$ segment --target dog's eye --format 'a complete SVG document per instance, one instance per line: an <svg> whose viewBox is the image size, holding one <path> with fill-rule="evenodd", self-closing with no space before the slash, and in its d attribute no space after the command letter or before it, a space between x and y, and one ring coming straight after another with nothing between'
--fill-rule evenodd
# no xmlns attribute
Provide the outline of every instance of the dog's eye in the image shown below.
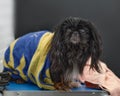
<svg viewBox="0 0 120 96"><path fill-rule="evenodd" d="M72 30L71 29L67 29L67 32L72 32Z"/></svg>
<svg viewBox="0 0 120 96"><path fill-rule="evenodd" d="M85 33L85 30L83 29L78 30L81 32L79 33Z"/></svg>
<svg viewBox="0 0 120 96"><path fill-rule="evenodd" d="M89 29L87 28L82 28L84 29L79 29L79 31L81 34L85 34L89 32Z"/></svg>
<svg viewBox="0 0 120 96"><path fill-rule="evenodd" d="M88 28L84 28L85 31L88 32L89 32L89 29Z"/></svg>

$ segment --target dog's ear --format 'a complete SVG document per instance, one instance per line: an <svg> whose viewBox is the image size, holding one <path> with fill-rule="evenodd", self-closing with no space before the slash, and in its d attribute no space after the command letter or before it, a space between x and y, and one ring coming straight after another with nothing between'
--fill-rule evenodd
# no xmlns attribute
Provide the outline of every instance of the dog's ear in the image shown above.
<svg viewBox="0 0 120 96"><path fill-rule="evenodd" d="M51 64L50 69L51 78L53 82L60 82L63 77L62 77L65 70L65 65L62 64L66 64L64 59L65 59L64 54L63 50L64 52L65 50L63 46L62 38L63 36L61 35L63 35L61 31L61 26L59 23L54 29L54 35L51 43L50 54L50 60Z"/></svg>
<svg viewBox="0 0 120 96"><path fill-rule="evenodd" d="M96 70L96 71L100 72L100 66L99 61L102 51L103 47L102 49L102 40L100 34L100 32L99 34L94 24L90 22L89 24L90 28L91 35L90 46L91 62L91 68Z"/></svg>

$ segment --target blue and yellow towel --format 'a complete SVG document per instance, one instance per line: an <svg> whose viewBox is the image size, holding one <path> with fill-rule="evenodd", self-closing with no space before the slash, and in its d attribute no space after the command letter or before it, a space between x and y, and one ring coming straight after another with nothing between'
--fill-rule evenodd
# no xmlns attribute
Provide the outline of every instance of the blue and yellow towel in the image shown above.
<svg viewBox="0 0 120 96"><path fill-rule="evenodd" d="M26 81L35 83L36 84L41 88L53 90L54 89L53 84L53 82L51 80L49 70L50 63L49 59L49 55L50 43L54 34L47 31L40 31L38 32L30 33L19 38L12 43L10 45L8 49L6 50L4 58L4 71L6 71L10 72L13 78L22 78Z"/></svg>

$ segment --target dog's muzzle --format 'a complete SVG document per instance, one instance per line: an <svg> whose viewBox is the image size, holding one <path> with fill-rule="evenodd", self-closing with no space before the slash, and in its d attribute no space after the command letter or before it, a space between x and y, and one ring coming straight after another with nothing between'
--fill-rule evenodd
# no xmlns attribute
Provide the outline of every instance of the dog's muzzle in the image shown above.
<svg viewBox="0 0 120 96"><path fill-rule="evenodd" d="M80 43L80 37L78 32L74 32L71 36L70 41L71 43L76 44Z"/></svg>

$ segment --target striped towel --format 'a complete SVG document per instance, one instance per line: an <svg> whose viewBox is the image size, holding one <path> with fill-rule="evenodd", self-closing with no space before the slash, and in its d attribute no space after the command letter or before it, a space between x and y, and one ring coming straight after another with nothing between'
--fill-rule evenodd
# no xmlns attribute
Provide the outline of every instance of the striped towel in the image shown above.
<svg viewBox="0 0 120 96"><path fill-rule="evenodd" d="M11 75L12 77L18 79L16 78L21 78L28 82L32 82L36 84L39 87L44 89L48 89L53 90L54 88L53 83L50 77L49 69L50 65L49 54L50 45L52 38L54 34L55 33L53 33L46 31L40 31L36 32L30 33L21 37L17 39L13 42L10 45L7 49L5 53L4 60L4 71L8 71Z"/></svg>

